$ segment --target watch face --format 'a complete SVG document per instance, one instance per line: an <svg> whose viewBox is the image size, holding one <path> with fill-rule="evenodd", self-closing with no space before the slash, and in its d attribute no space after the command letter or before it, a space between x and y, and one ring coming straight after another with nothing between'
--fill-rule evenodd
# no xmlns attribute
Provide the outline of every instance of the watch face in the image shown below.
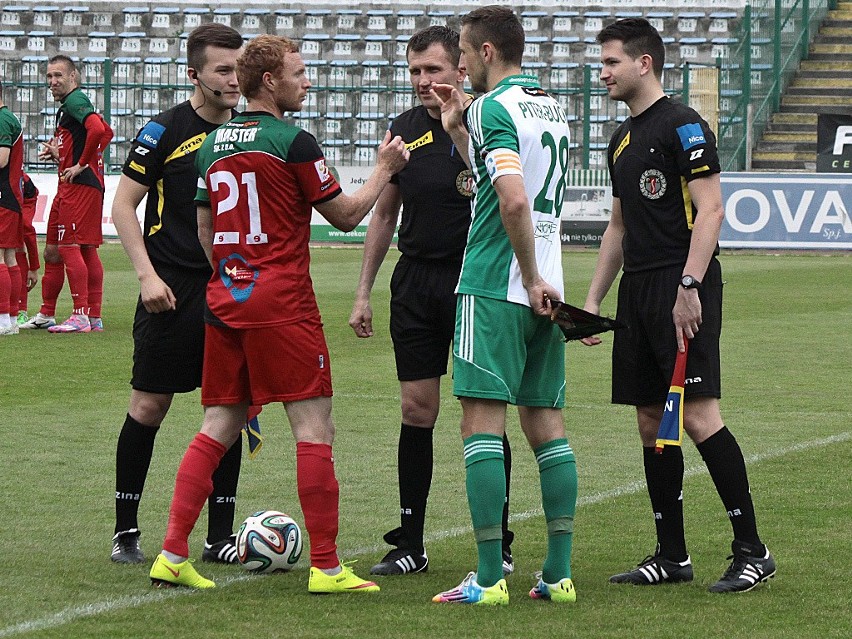
<svg viewBox="0 0 852 639"><path fill-rule="evenodd" d="M688 288L693 287L695 283L695 279L691 276L687 275L682 278L681 283L684 288Z"/></svg>

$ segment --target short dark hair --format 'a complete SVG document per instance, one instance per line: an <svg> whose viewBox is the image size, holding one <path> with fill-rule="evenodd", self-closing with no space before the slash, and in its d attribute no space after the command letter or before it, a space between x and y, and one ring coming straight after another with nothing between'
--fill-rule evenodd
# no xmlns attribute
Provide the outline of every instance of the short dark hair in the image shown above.
<svg viewBox="0 0 852 639"><path fill-rule="evenodd" d="M187 64L189 68L200 70L206 63L206 49L210 46L234 50L241 48L243 44L242 36L233 28L217 23L206 23L194 29L189 35L187 42Z"/></svg>
<svg viewBox="0 0 852 639"><path fill-rule="evenodd" d="M468 27L467 36L470 42L478 49L486 41L491 42L497 49L501 58L504 63L520 65L524 51L525 35L521 22L511 8L497 5L489 5L472 11L461 18L461 28Z"/></svg>
<svg viewBox="0 0 852 639"><path fill-rule="evenodd" d="M72 59L68 56L63 54L58 54L48 59L48 64L65 63L71 71L77 71L76 65Z"/></svg>
<svg viewBox="0 0 852 639"><path fill-rule="evenodd" d="M603 28L596 37L598 43L603 44L609 41L616 40L621 41L625 52L635 60L643 55L649 55L652 59L654 73L658 78L662 77L662 73L665 59L665 48L659 32L645 18L625 18L612 23Z"/></svg>
<svg viewBox="0 0 852 639"><path fill-rule="evenodd" d="M409 39L406 50L406 58L410 52L421 53L434 44L438 44L442 46L446 52L450 60L456 65L458 65L461 53L459 46L459 33L448 27L444 26L434 25L423 29L417 32Z"/></svg>

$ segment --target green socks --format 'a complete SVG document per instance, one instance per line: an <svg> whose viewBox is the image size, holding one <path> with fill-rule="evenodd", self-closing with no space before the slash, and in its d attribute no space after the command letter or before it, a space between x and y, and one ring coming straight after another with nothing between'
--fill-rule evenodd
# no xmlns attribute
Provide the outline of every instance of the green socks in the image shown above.
<svg viewBox="0 0 852 639"><path fill-rule="evenodd" d="M553 585L565 577L571 578L571 558L573 538L573 526L577 496L577 474L574 454L565 438L551 441L540 446L534 451L539 468L543 508L547 524L548 538L547 554L543 567L542 580Z"/></svg>
<svg viewBox="0 0 852 639"><path fill-rule="evenodd" d="M468 500L478 552L477 582L484 587L490 587L502 578L502 515L506 492L506 483L502 437L488 434L476 434L464 440L464 454L466 470L466 483Z"/></svg>

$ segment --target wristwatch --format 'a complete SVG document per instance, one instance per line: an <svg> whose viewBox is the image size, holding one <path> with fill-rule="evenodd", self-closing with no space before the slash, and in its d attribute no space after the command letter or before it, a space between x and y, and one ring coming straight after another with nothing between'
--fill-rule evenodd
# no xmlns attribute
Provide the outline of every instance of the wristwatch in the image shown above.
<svg viewBox="0 0 852 639"><path fill-rule="evenodd" d="M681 280L681 286L685 289L692 289L701 290L701 282L692 276L690 275L684 275Z"/></svg>

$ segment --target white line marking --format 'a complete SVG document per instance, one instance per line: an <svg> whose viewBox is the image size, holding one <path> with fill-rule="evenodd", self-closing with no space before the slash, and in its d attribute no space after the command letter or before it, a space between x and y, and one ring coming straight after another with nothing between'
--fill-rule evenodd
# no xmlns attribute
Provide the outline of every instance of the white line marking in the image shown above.
<svg viewBox="0 0 852 639"><path fill-rule="evenodd" d="M121 597L83 605L70 607L42 618L24 622L0 629L1 638L62 626L83 618L149 604L181 596L194 595L196 591L186 589L155 590L145 594ZM748 456L746 464L755 464L765 460L778 458L792 453L848 441L852 438L852 432L846 432L831 436L799 443L791 446ZM635 481L615 488L579 498L578 507L590 506L645 490L644 481ZM471 533L471 526L460 526L428 535L423 541L434 542ZM346 553L347 558L377 553L386 547L375 545L355 549ZM217 588L225 587L254 577L245 574L217 580ZM512 522L524 521L542 514L541 509L534 509L509 517ZM707 474L706 468L702 465L685 469L685 477Z"/></svg>

